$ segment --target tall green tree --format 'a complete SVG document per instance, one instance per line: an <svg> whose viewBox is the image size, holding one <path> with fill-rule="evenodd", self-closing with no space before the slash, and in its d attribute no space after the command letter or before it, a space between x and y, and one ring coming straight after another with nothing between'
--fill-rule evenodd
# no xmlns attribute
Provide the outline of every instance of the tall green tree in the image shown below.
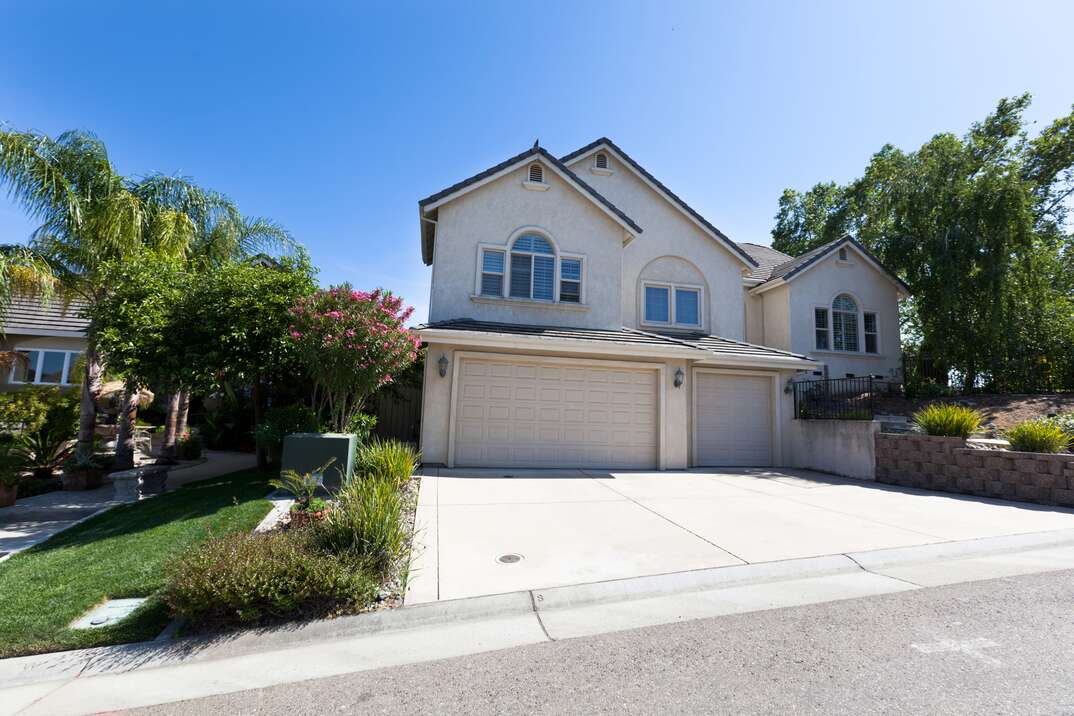
<svg viewBox="0 0 1074 716"><path fill-rule="evenodd" d="M788 189L780 199L772 247L796 255L851 232L906 281L914 295L903 316L909 347L958 372L967 388L984 383L997 390L1074 388L1074 352L1070 348L1074 325L1074 248L1070 211L1074 188L1074 112L1051 123L1035 136L1030 136L1024 117L1030 95L1000 100L995 111L961 137L939 133L914 152L906 152L888 144L873 156L861 177L845 185L822 183L803 193Z"/></svg>
<svg viewBox="0 0 1074 716"><path fill-rule="evenodd" d="M175 256L184 254L196 231L188 213L165 201L148 200L137 182L126 179L114 169L103 142L89 132L69 131L55 138L30 132L0 130L0 182L6 186L9 194L39 225L32 235L29 249L48 264L56 279L58 289L66 298L79 297L91 307L106 296L108 287L101 279L100 268L108 262L125 260L148 248ZM86 459L92 454L96 412L95 398L100 386L102 359L91 322L84 364L77 454ZM182 179L160 178L152 180L172 187L173 193L195 195Z"/></svg>

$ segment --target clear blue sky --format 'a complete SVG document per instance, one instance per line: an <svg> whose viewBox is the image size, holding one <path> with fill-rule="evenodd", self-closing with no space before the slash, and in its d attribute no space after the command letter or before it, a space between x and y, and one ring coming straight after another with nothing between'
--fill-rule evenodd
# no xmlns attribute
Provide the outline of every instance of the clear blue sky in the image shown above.
<svg viewBox="0 0 1074 716"><path fill-rule="evenodd" d="M1043 123L1068 112L1074 97L1074 68L1070 56L1074 2L635 2L431 3L50 2L6 3L0 34L0 122L53 134L73 127L92 130L105 140L121 173L177 172L233 197L245 213L274 217L310 249L323 283L349 281L364 289L382 285L404 296L425 317L429 273L420 260L416 200L531 146L536 137L553 153L564 154L602 135L609 136L734 240L767 243L781 189L855 177L884 142L912 149L940 130L961 133L1004 96L1033 91L1031 117ZM23 241L32 227L14 206L0 197L0 241Z"/></svg>

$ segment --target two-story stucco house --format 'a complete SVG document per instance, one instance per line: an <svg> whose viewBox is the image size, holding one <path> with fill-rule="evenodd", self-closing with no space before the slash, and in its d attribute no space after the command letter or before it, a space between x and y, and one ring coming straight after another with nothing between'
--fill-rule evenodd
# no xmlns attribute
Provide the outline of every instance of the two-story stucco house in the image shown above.
<svg viewBox="0 0 1074 716"><path fill-rule="evenodd" d="M423 460L450 466L675 468L712 465L785 465L785 433L794 411L788 384L797 377L891 374L899 368L898 301L907 289L850 237L795 259L765 247L733 242L609 140L602 138L559 159L537 146L419 202L423 259L433 269L428 323L417 330L427 345L421 437Z"/></svg>

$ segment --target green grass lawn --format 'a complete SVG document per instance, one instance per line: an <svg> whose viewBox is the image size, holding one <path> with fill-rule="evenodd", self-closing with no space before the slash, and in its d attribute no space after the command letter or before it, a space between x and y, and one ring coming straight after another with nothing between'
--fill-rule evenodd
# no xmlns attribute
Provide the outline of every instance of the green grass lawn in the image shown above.
<svg viewBox="0 0 1074 716"><path fill-rule="evenodd" d="M189 484L174 492L134 504L120 506L57 535L47 541L0 564L0 657L12 656L145 640L155 637L169 621L166 609L154 596L164 584L168 564L183 551L213 535L253 529L271 507L265 496L271 489L267 483L269 475L251 470ZM76 618L106 598L119 598L149 596L148 602L120 625L77 632L66 627Z"/></svg>

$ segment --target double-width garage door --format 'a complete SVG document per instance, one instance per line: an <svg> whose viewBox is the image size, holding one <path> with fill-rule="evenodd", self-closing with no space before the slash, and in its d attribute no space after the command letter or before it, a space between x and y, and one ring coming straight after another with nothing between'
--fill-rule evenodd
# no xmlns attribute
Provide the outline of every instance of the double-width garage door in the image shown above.
<svg viewBox="0 0 1074 716"><path fill-rule="evenodd" d="M509 358L463 358L460 363L456 391L454 453L457 466L582 467L654 468L658 458L658 370L601 365L599 361L538 361Z"/></svg>
<svg viewBox="0 0 1074 716"><path fill-rule="evenodd" d="M772 380L771 376L697 371L695 375L695 464L702 466L770 466L773 460L773 443Z"/></svg>

